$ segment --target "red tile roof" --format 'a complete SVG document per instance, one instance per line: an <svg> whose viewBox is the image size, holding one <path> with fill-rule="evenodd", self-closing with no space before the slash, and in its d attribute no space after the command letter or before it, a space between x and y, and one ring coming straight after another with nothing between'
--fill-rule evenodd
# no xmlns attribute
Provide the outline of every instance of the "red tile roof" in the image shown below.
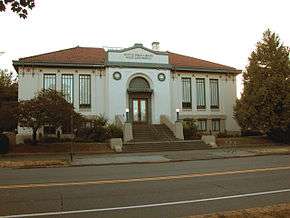
<svg viewBox="0 0 290 218"><path fill-rule="evenodd" d="M233 70L237 70L235 68L228 66L216 63L211 62L204 60L191 57L174 53L170 52L168 52L169 54L169 58L170 64L171 64L176 67L180 67L197 68L217 69Z"/></svg>
<svg viewBox="0 0 290 218"><path fill-rule="evenodd" d="M75 48L71 48L57 51L38 55L22 58L19 59L20 62L45 63L57 63L78 64L105 64L106 54L105 49L101 48L77 47L73 47Z"/></svg>
<svg viewBox="0 0 290 218"><path fill-rule="evenodd" d="M103 48L78 47L77 47L66 49L48 53L27 57L19 59L18 63L33 63L56 64L82 64L87 65L85 64L100 65L98 64L104 65L107 57L106 52ZM232 67L195 58L191 57L170 52L167 52L169 56L169 63L175 68L181 67L188 71L193 68L193 70L200 69L214 70L219 69L223 70L236 71L236 69Z"/></svg>

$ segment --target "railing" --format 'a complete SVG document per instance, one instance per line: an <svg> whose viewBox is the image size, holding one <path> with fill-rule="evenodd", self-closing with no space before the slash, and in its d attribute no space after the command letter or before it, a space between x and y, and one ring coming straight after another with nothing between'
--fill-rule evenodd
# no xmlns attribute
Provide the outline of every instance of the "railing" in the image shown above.
<svg viewBox="0 0 290 218"><path fill-rule="evenodd" d="M123 132L123 140L125 144L127 142L133 140L133 134L132 127L131 123L127 122L125 122L125 120L123 116L121 115L116 115L115 118L116 125L121 128L122 128Z"/></svg>
<svg viewBox="0 0 290 218"><path fill-rule="evenodd" d="M166 125L174 134L174 135L177 139L181 139L184 140L183 129L182 123L178 121L174 123L171 121L170 120L168 116L166 115L161 115L160 118L160 123Z"/></svg>

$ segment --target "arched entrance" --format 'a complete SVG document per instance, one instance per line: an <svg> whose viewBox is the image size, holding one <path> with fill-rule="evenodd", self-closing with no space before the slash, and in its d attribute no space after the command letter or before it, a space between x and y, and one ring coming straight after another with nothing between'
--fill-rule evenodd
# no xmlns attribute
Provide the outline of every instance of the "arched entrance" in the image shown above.
<svg viewBox="0 0 290 218"><path fill-rule="evenodd" d="M135 77L130 81L128 89L129 103L129 121L135 124L146 124L151 123L152 119L151 100L152 89L150 89L150 86L148 82L145 78L141 77Z"/></svg>

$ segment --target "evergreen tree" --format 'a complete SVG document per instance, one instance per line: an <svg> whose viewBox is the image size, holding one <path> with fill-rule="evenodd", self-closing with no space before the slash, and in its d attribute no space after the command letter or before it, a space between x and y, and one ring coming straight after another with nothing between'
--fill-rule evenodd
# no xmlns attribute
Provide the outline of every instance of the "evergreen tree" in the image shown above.
<svg viewBox="0 0 290 218"><path fill-rule="evenodd" d="M249 63L243 75L244 91L239 101L238 99L235 109L235 117L242 129L246 129L259 130L265 133L272 134L272 132L278 130L283 135L290 134L290 73L289 48L283 45L280 41L279 36L268 29L263 35L263 39L257 43L257 47L251 54L249 58ZM289 132L287 134L287 128Z"/></svg>

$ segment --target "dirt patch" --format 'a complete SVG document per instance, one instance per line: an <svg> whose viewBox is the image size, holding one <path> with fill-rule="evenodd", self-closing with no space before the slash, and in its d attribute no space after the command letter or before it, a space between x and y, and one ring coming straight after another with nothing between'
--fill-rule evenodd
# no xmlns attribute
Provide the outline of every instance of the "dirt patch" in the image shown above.
<svg viewBox="0 0 290 218"><path fill-rule="evenodd" d="M290 216L290 203L288 204L284 203L286 204L281 204L270 206L254 208L240 210L234 211L221 212L217 213L201 215L190 216L187 218L261 218L259 217L268 218L274 218L278 217L283 218L289 218Z"/></svg>
<svg viewBox="0 0 290 218"><path fill-rule="evenodd" d="M71 143L55 143L53 144L47 144L27 145L23 144L17 145L14 146L10 153L12 154L33 153L70 153L71 151L75 154L80 154L84 153L84 154L88 153L89 154L91 153L96 154L113 153L114 151L110 149L110 147L105 143L74 143L72 146Z"/></svg>
<svg viewBox="0 0 290 218"><path fill-rule="evenodd" d="M68 166L69 165L67 161L65 160L17 160L13 161L9 160L5 161L6 160L1 160L0 163L0 168L23 168L48 167L64 166Z"/></svg>

